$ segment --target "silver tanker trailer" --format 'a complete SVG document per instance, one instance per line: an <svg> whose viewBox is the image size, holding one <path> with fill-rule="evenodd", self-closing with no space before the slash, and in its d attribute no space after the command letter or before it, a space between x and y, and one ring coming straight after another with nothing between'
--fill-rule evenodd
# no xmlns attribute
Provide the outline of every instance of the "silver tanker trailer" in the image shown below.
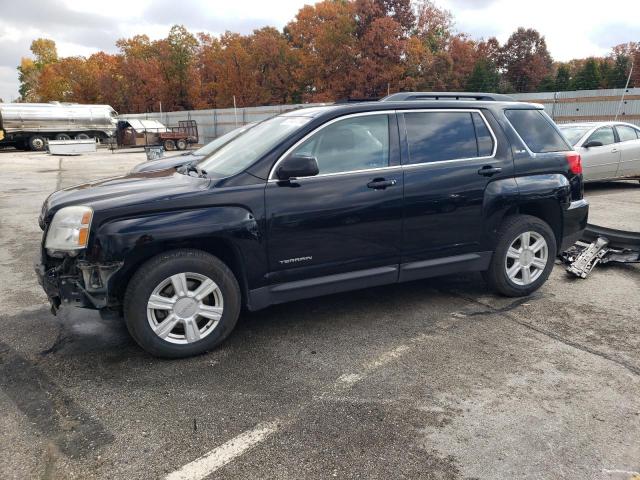
<svg viewBox="0 0 640 480"><path fill-rule="evenodd" d="M117 122L117 114L113 108L107 105L87 105L71 103L49 102L51 103L0 103L0 146L9 145L22 149L40 151L45 149L47 140L60 140L96 138L100 140L104 140L113 136L116 130Z"/></svg>

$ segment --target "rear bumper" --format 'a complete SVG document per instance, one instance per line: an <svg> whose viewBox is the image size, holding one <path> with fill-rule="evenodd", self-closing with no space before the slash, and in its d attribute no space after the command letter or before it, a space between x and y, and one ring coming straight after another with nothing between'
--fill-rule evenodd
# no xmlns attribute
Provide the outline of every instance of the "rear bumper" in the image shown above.
<svg viewBox="0 0 640 480"><path fill-rule="evenodd" d="M563 229L561 245L559 251L563 252L577 242L582 236L583 232L587 226L589 207L587 200L583 199L571 202L567 209L563 210Z"/></svg>

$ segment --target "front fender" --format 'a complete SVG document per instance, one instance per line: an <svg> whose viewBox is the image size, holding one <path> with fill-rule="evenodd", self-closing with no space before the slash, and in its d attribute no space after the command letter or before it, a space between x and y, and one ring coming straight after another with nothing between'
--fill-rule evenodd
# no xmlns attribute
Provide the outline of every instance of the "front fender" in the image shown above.
<svg viewBox="0 0 640 480"><path fill-rule="evenodd" d="M114 286L124 283L142 262L166 250L180 248L198 248L208 250L215 254L215 246L223 242L227 246L232 248L234 253L245 266L251 266L256 277L264 276L261 270L266 264L266 252L263 233L258 221L252 212L240 206L219 206L157 213L112 220L100 225L94 234L93 245L87 260L98 263L124 262L124 266L110 281Z"/></svg>

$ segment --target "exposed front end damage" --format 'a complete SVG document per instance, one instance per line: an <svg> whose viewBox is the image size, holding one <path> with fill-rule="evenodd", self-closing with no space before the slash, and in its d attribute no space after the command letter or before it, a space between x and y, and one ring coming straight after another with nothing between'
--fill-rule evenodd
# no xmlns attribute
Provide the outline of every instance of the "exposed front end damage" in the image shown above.
<svg viewBox="0 0 640 480"><path fill-rule="evenodd" d="M50 301L52 313L56 314L58 309L63 305L74 306L84 308L101 309L110 306L109 280L122 266L124 262L98 263L91 263L78 257L66 256L62 258L55 258L43 255L43 259L34 267L40 284L45 291Z"/></svg>

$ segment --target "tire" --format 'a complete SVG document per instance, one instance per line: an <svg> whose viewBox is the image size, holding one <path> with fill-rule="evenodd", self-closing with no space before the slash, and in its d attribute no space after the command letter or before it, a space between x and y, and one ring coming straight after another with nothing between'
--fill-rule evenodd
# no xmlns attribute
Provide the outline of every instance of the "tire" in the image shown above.
<svg viewBox="0 0 640 480"><path fill-rule="evenodd" d="M164 139L163 146L165 151L172 151L176 149L176 144L173 140L169 139L165 140Z"/></svg>
<svg viewBox="0 0 640 480"><path fill-rule="evenodd" d="M241 307L241 292L234 274L222 261L210 254L198 250L182 249L167 252L154 257L141 266L130 280L125 293L124 304L125 323L134 340L145 350L154 356L166 358L180 358L201 354L214 348L226 339L236 325ZM199 301L195 295L200 287L213 290ZM153 293L154 299L153 307L149 308L149 302ZM206 280L212 281L214 285L207 288ZM185 285L186 278L187 296L180 285ZM201 312L208 317L200 316Z"/></svg>
<svg viewBox="0 0 640 480"><path fill-rule="evenodd" d="M187 141L184 139L180 139L176 141L176 148L179 150L185 150L187 147Z"/></svg>
<svg viewBox="0 0 640 480"><path fill-rule="evenodd" d="M81 134L77 134L75 137L76 140L90 139L91 138L88 134L84 133L79 133Z"/></svg>
<svg viewBox="0 0 640 480"><path fill-rule="evenodd" d="M527 215L515 215L507 218L501 226L498 232L498 238L489 269L482 275L492 289L503 295L511 297L527 296L534 292L546 282L553 268L557 250L557 244L555 236L550 226L539 218ZM524 242L528 238L530 248L523 248Z"/></svg>
<svg viewBox="0 0 640 480"><path fill-rule="evenodd" d="M44 151L46 148L46 138L40 135L34 135L29 138L28 145L30 150L35 151Z"/></svg>
<svg viewBox="0 0 640 480"><path fill-rule="evenodd" d="M60 133L55 135L55 140L70 140L71 138L68 134L62 133Z"/></svg>

